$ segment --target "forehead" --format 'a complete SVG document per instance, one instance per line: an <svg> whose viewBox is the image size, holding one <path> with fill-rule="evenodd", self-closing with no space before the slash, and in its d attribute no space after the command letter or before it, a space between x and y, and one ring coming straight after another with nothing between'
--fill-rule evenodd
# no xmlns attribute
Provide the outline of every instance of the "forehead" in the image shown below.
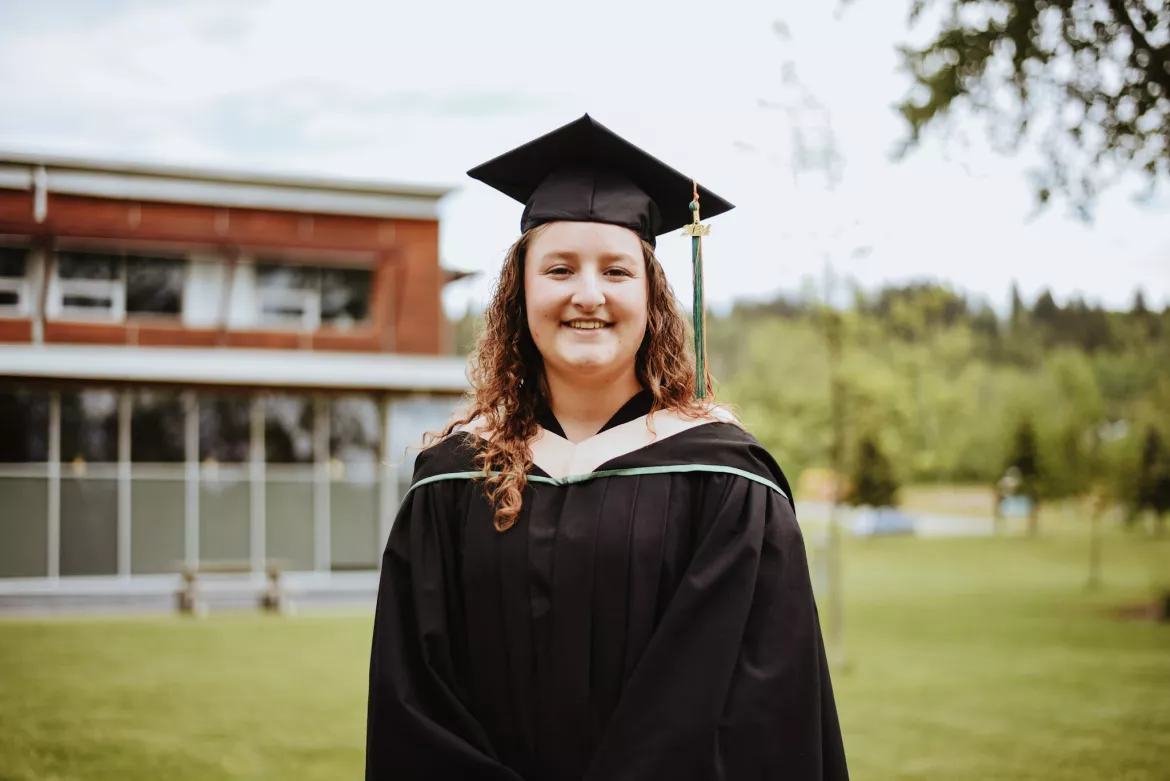
<svg viewBox="0 0 1170 781"><path fill-rule="evenodd" d="M551 255L575 255L584 257L625 255L631 260L641 262L643 256L641 239L632 231L623 227L606 223L559 221L546 224L535 236L529 249L530 254L537 259Z"/></svg>

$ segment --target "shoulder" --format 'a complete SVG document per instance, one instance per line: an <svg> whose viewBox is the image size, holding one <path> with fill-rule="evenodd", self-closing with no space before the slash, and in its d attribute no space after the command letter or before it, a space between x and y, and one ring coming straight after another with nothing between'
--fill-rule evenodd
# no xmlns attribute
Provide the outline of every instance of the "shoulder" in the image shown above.
<svg viewBox="0 0 1170 781"><path fill-rule="evenodd" d="M705 454L708 459L716 459L719 463L736 467L763 477L771 477L779 483L787 495L791 497L791 490L781 467L766 448L747 430L737 422L718 421L694 428L688 432L689 436L686 444L696 455Z"/></svg>
<svg viewBox="0 0 1170 781"><path fill-rule="evenodd" d="M758 478L779 488L791 504L792 491L788 480L781 467L763 445L725 408L714 408L719 410L718 414L710 414L697 425L693 425L657 442L652 446L630 456L641 462L640 466L680 466L703 465L724 469L731 474L738 473Z"/></svg>
<svg viewBox="0 0 1170 781"><path fill-rule="evenodd" d="M745 480L760 479L779 489L784 498L773 505L779 511L771 516L769 528L787 538L800 539L801 533L795 514L796 508L792 488L782 468L764 446L738 422L719 421L696 427L685 433L685 439L679 441L680 449L696 463L716 464L721 467L730 467Z"/></svg>
<svg viewBox="0 0 1170 781"><path fill-rule="evenodd" d="M474 434L467 431L455 431L446 437L421 451L418 455L414 465L413 482L439 475L480 470L474 458L479 451L481 440Z"/></svg>

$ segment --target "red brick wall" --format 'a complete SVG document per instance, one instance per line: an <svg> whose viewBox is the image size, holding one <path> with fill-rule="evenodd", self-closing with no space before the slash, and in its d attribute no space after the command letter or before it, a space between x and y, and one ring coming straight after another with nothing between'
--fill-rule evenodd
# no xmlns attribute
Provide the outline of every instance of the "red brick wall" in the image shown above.
<svg viewBox="0 0 1170 781"><path fill-rule="evenodd" d="M27 343L32 341L32 324L31 320L25 319L6 319L0 318L0 343Z"/></svg>
<svg viewBox="0 0 1170 781"><path fill-rule="evenodd" d="M276 331L239 331L191 330L165 323L94 324L71 322L46 322L45 341L86 343L191 346L216 345L263 348L380 351L438 355L443 349L442 278L439 266L437 220L398 220L336 215L312 215L289 212L127 201L49 194L46 221L34 223L31 192L0 190L0 233L47 238L88 238L132 242L176 244L226 253L241 251L256 253L300 250L320 255L320 262L329 263L329 252L371 254L375 259L369 328L348 332L324 330L311 334ZM0 324L0 341L28 341L17 337L31 329Z"/></svg>

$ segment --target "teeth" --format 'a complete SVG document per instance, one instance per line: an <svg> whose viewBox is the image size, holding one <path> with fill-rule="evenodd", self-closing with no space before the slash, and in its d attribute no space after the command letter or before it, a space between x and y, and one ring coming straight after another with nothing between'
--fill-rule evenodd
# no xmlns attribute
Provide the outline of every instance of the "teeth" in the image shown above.
<svg viewBox="0 0 1170 781"><path fill-rule="evenodd" d="M601 322L593 321L575 321L568 323L569 327L586 330L603 328L606 324Z"/></svg>

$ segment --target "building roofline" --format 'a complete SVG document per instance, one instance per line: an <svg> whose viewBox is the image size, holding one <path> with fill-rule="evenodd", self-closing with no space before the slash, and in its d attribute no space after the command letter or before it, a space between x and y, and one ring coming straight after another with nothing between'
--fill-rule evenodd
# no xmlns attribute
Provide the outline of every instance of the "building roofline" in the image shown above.
<svg viewBox="0 0 1170 781"><path fill-rule="evenodd" d="M285 175L241 170L148 163L5 151L0 148L0 166L8 165L42 167L51 171L115 174L206 182L270 186L332 192L381 195L404 195L437 200L455 191L454 187L426 185L342 177L309 175Z"/></svg>
<svg viewBox="0 0 1170 781"><path fill-rule="evenodd" d="M381 391L462 393L469 388L466 358L416 355L216 348L169 348L74 345L6 345L0 353L0 375L1 379L105 383L136 383L187 386L346 391Z"/></svg>

